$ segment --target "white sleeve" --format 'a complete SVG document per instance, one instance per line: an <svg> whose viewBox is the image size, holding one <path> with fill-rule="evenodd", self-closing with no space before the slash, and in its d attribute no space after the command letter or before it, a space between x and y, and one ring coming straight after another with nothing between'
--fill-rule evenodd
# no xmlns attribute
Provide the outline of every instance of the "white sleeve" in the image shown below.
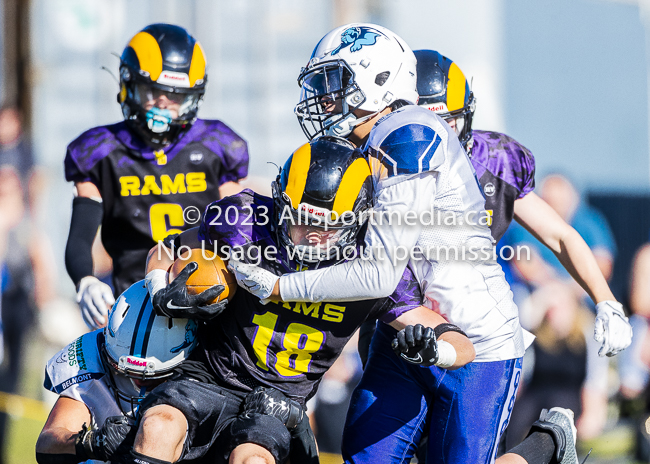
<svg viewBox="0 0 650 464"><path fill-rule="evenodd" d="M376 198L376 205L371 216L365 240L367 250L363 257L327 268L283 275L279 282L282 301L349 301L387 297L393 293L408 263L411 252L417 244L422 226L420 221L421 213L432 205L435 192L436 173L430 171L422 174L398 176L389 179L390 185L381 188Z"/></svg>

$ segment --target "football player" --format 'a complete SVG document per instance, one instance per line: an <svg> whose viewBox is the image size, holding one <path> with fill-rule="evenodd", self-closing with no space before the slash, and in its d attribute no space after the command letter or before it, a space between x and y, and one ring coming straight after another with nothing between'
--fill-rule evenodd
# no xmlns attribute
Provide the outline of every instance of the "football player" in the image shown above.
<svg viewBox="0 0 650 464"><path fill-rule="evenodd" d="M490 229L496 242L500 240L513 218L553 251L568 271L589 295L596 305L597 313L594 338L601 343L600 356L613 356L631 344L632 330L621 304L617 302L606 281L591 250L575 229L568 224L543 200L533 192L534 184L535 161L530 151L513 139L501 133L471 129L475 106L475 98L462 71L453 61L437 52L430 50L416 50L419 105L437 113L456 131L469 156L486 199L485 207L491 219Z"/></svg>
<svg viewBox="0 0 650 464"><path fill-rule="evenodd" d="M362 149L370 160L375 188L375 205L365 238L369 256L326 268L277 276L251 264L230 260L240 284L262 299L289 301L334 301L345 302L389 296L395 289L408 264L423 290L424 304L466 333L476 349L476 359L461 370L449 371L433 367L425 369L399 361L389 347L396 330L380 322L372 346L373 353L351 403L342 450L346 462L385 462L388 455L407 462L420 438L426 417L431 421L430 457L447 462L494 462L494 449L509 415L507 406L514 398L521 376L521 357L533 337L520 327L517 309L501 268L492 257L492 238L485 222L484 200L472 167L454 131L436 114L417 106L416 59L408 45L393 32L373 24L352 24L334 29L318 43L306 68L301 73L302 99L295 110L307 136L333 132L346 137ZM419 375L426 392L410 381L407 390L395 396L401 377ZM371 364L380 365L380 359L390 361L381 377ZM444 423L447 433L434 433Z"/></svg>
<svg viewBox="0 0 650 464"><path fill-rule="evenodd" d="M457 368L474 359L473 347L465 335L434 312L422 307L419 287L407 269L390 298L371 298L357 302L275 303L264 305L252 294L239 290L219 315L199 328L200 349L180 367L184 376L157 387L145 400L143 416L133 452L133 461L141 464L174 462L208 455L211 462L240 462L256 456L262 462L318 462L315 448L301 449L300 441L311 443L303 410L305 402L314 395L323 374L332 365L351 336L366 319L380 317L397 335L394 349L412 362L438 365L444 368ZM273 198L264 197L247 190L210 205L198 231L184 231L172 244L174 249L184 245L195 249L204 241L219 251L255 262L275 276L329 266L358 253L359 235L370 209L372 182L370 168L362 153L345 140L333 137L321 137L299 148L286 163L273 187ZM195 263L190 263L171 284L166 285L166 272L172 261L164 252L159 254L153 249L149 259L147 279L155 308L165 315L215 316L192 303L186 292L185 282L189 273L196 269ZM156 440L156 430L165 430L165 442Z"/></svg>
<svg viewBox="0 0 650 464"><path fill-rule="evenodd" d="M144 276L142 264L150 247L170 234L179 232L198 222L198 217L217 192L222 197L240 191L238 181L248 173L248 154L246 142L221 121L197 119L197 112L202 101L207 83L205 55L199 43L183 28L168 24L154 24L146 27L132 38L122 53L120 61L120 90L117 97L124 115L124 122L89 129L68 145L65 161L65 178L74 183L76 190L66 251L66 268L77 288L77 298L85 321L91 329L105 325L107 310L114 301L111 288L93 276L92 244L100 223L103 244L113 261L113 283L116 296Z"/></svg>
<svg viewBox="0 0 650 464"><path fill-rule="evenodd" d="M140 402L151 389L167 379L196 346L197 325L195 321L156 316L148 292L142 281L134 284L119 297L110 314L107 327L84 335L70 344L48 361L45 372L45 387L59 396L37 441L36 456L39 464L71 464L89 460L110 461L116 453L130 450L131 441L123 445L124 440L134 435L136 429L131 430Z"/></svg>

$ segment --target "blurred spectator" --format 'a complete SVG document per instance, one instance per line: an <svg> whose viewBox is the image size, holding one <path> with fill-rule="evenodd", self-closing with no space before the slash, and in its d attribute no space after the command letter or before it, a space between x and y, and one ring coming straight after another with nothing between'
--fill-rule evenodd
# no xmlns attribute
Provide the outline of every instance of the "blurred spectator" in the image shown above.
<svg viewBox="0 0 650 464"><path fill-rule="evenodd" d="M604 216L596 210L581 202L579 194L567 178L558 174L552 174L543 179L540 186L540 196L570 225L580 234L592 251L601 271L606 279L610 279L616 252L616 247L612 232ZM511 244L529 246L532 252L531 259L514 261L517 276L531 287L535 287L553 279L570 280L580 294L585 296L585 302L590 308L594 308L593 304L579 287L571 278L569 274L550 249L543 246L528 232L523 227L513 224L507 235L507 241Z"/></svg>
<svg viewBox="0 0 650 464"><path fill-rule="evenodd" d="M593 325L593 316L582 305L570 286L564 283L556 282L541 287L532 294L529 302L533 310L543 315L540 324L534 331L537 337L531 349L527 350L524 361L524 383L512 413L507 439L508 449L524 439L530 425L536 418L540 409L545 408L549 409L555 405L573 410L577 419L576 423L579 437L590 438L599 434L605 423L607 410L606 371L602 371L602 364L589 364L588 350L598 351L598 344L592 341L591 332Z"/></svg>
<svg viewBox="0 0 650 464"><path fill-rule="evenodd" d="M625 398L635 398L647 388L650 371L650 338L648 334L648 321L650 317L650 243L640 248L635 255L630 276L630 309L632 313L630 319L634 332L634 336L632 344L622 355L619 365L621 380L621 392Z"/></svg>
<svg viewBox="0 0 650 464"><path fill-rule="evenodd" d="M647 243L638 250L634 258L630 276L630 308L632 312L630 320L634 333L632 345L622 353L619 362L619 372L621 384L620 392L625 400L634 400L637 404L632 407L631 414L637 423L635 451L636 459L642 462L650 462L650 390L647 385L650 377L650 280L650 243Z"/></svg>
<svg viewBox="0 0 650 464"><path fill-rule="evenodd" d="M13 108L3 108L0 112L0 261L3 278L1 301L5 356L0 368L0 392L15 393L17 388L24 360L26 336L33 325L36 306L44 304L53 294L53 259L47 236L37 233L28 213L34 197L29 192L34 179L33 160L28 141L22 132L19 112ZM7 415L0 411L0 463L3 462L4 445L7 432Z"/></svg>

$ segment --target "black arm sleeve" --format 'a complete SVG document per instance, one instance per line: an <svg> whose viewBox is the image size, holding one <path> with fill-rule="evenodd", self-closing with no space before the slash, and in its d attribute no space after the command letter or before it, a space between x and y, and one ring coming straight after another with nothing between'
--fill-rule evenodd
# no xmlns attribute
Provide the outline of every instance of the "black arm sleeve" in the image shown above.
<svg viewBox="0 0 650 464"><path fill-rule="evenodd" d="M98 229L102 221L103 211L103 207L102 203L92 199L84 197L76 197L73 201L72 215L69 235L66 246L65 255L65 263L67 271L76 286L83 277L92 275L93 271L92 250L92 245Z"/></svg>

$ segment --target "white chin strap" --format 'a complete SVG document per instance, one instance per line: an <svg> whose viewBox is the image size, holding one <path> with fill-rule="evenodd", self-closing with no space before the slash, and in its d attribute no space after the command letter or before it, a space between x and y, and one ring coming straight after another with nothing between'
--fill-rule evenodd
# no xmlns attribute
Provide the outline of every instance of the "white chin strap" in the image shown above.
<svg viewBox="0 0 650 464"><path fill-rule="evenodd" d="M382 109L361 118L357 118L353 113L350 113L330 126L326 128L325 133L326 135L342 137L343 138L347 137L353 131L354 127L363 123L375 116L385 108Z"/></svg>

